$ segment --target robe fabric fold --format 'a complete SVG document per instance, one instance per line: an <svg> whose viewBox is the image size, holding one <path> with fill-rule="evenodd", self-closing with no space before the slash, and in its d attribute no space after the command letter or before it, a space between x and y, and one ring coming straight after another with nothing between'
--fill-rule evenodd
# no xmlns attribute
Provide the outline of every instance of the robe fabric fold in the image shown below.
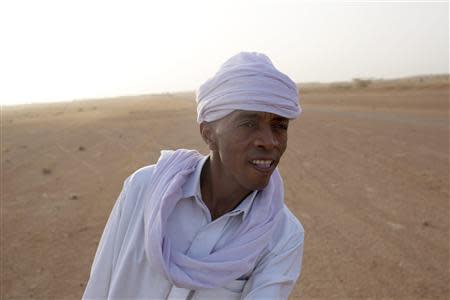
<svg viewBox="0 0 450 300"><path fill-rule="evenodd" d="M256 197L248 216L234 234L232 241L225 246L199 258L193 258L172 248L166 234L167 219L177 204L182 198L182 187L189 175L194 171L197 164L203 157L199 152L192 150L181 149L174 151L163 151L155 167L155 173L145 192L148 196L144 209L145 239L145 252L148 260L152 262L158 271L169 279L175 286L194 290L204 288L215 288L223 286L240 277L254 268L259 255L266 247L272 237L273 230L282 212L284 195L282 180L277 168L273 173L268 184Z"/></svg>

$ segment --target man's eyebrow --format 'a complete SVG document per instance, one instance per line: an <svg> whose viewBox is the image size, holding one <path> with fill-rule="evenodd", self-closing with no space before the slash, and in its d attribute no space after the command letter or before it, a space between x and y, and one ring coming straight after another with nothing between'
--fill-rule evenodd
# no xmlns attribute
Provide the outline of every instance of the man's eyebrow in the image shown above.
<svg viewBox="0 0 450 300"><path fill-rule="evenodd" d="M289 121L289 119L281 116L276 116L272 119L275 121Z"/></svg>
<svg viewBox="0 0 450 300"><path fill-rule="evenodd" d="M237 122L244 119L258 119L260 116L260 114L253 112L240 112L233 120ZM289 119L282 116L276 115L271 118L271 121L280 122L289 122Z"/></svg>
<svg viewBox="0 0 450 300"><path fill-rule="evenodd" d="M240 120L246 118L251 118L253 119L258 118L258 114L253 112L241 112L243 113L239 113L235 118L235 120Z"/></svg>

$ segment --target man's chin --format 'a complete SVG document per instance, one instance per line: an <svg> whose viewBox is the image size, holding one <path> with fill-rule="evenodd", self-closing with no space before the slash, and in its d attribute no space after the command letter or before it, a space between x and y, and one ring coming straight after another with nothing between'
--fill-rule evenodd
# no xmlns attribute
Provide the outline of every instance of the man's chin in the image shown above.
<svg viewBox="0 0 450 300"><path fill-rule="evenodd" d="M268 186L270 180L270 176L266 179L260 179L256 181L252 182L251 186L251 190L256 190L260 191L267 187L267 184Z"/></svg>
<svg viewBox="0 0 450 300"><path fill-rule="evenodd" d="M263 190L269 183L269 182L274 170L274 168L269 169L271 170L264 171L256 170L252 167L247 174L248 174L246 179L247 182L246 187L250 190Z"/></svg>

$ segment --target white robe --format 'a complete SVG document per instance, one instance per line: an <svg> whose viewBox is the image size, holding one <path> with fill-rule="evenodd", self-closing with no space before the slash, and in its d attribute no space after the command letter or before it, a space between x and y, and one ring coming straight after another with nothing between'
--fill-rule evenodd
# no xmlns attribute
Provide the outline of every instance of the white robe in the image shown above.
<svg viewBox="0 0 450 300"><path fill-rule="evenodd" d="M99 244L83 299L234 299L283 299L287 298L300 274L304 234L303 227L286 206L283 210L283 216L275 228L272 240L259 259L254 270L220 288L212 289L201 289L193 291L177 288L164 276L157 272L145 255L143 209L145 197L139 192L153 174L154 166L147 166L137 171L125 181L124 187L112 211ZM190 251L193 255L207 251L211 247L227 242L227 235L234 231L252 207L253 194L243 201L237 208L212 222L208 210L201 199L200 188L200 173L206 157L197 167L183 187L183 198L177 205L168 223L169 238L175 241L173 245L183 251Z"/></svg>

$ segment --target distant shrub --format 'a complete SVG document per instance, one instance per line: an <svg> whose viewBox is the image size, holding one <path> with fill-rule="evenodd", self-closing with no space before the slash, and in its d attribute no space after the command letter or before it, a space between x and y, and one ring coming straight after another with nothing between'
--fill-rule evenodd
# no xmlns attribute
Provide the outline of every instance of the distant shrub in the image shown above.
<svg viewBox="0 0 450 300"><path fill-rule="evenodd" d="M372 82L372 80L368 79L364 79L356 78L352 80L354 84L357 88L365 88L369 86Z"/></svg>
<svg viewBox="0 0 450 300"><path fill-rule="evenodd" d="M48 175L52 173L52 170L49 168L45 167L42 169L42 173L45 175Z"/></svg>
<svg viewBox="0 0 450 300"><path fill-rule="evenodd" d="M333 88L339 90L347 90L351 88L351 84L345 83L333 83L335 84L331 84L331 88Z"/></svg>

